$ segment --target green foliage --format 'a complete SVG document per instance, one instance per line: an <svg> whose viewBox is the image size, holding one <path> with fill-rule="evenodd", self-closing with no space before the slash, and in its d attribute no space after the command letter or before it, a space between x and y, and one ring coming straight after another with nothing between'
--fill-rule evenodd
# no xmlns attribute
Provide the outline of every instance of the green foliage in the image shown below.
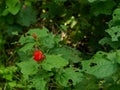
<svg viewBox="0 0 120 90"><path fill-rule="evenodd" d="M92 13L96 16L100 15L101 14L110 15L112 13L112 9L115 5L116 3L112 0L102 0L100 1L102 2L98 2L92 3L91 12ZM105 1L106 2L103 2L101 1ZM97 1L99 0L95 0Z"/></svg>
<svg viewBox="0 0 120 90"><path fill-rule="evenodd" d="M91 3L98 1L108 1L106 0L87 0Z"/></svg>
<svg viewBox="0 0 120 90"><path fill-rule="evenodd" d="M41 29L37 28L39 29L31 29L26 33L31 35L35 33L36 34L38 38L46 37L48 34L47 35L48 29L44 28L45 29Z"/></svg>
<svg viewBox="0 0 120 90"><path fill-rule="evenodd" d="M119 15L120 17L120 11L119 13L120 9L120 8L118 8L114 10L113 15L113 21L119 21L120 19Z"/></svg>
<svg viewBox="0 0 120 90"><path fill-rule="evenodd" d="M25 7L27 8L22 8L19 13L17 17L17 23L23 26L30 26L30 25L35 23L37 21L36 18L37 13L36 12L32 7Z"/></svg>
<svg viewBox="0 0 120 90"><path fill-rule="evenodd" d="M68 62L63 58L57 55L47 55L45 60L42 64L42 68L48 71L50 71L55 68L60 69L58 68L62 68L68 64Z"/></svg>
<svg viewBox="0 0 120 90"><path fill-rule="evenodd" d="M65 69L58 74L57 76L56 74L56 79L59 84L63 86L67 87L72 84L75 85L81 81L82 81L83 76L81 72L79 71L81 70L74 70L74 68L67 68ZM71 82L68 81L71 80Z"/></svg>
<svg viewBox="0 0 120 90"><path fill-rule="evenodd" d="M38 64L34 61L30 59L31 60L28 60L18 63L18 65L21 69L21 73L23 73L24 77L27 78L28 78L29 75L31 75L35 74L38 70ZM27 67L27 68L26 69L26 67Z"/></svg>
<svg viewBox="0 0 120 90"><path fill-rule="evenodd" d="M109 24L109 29L106 29L106 33L107 32L109 36L107 36L100 40L99 43L103 45L105 44L109 45L114 49L118 49L119 47L119 38L120 34L119 36L120 31L119 33L119 27L120 23L118 22L120 22L119 17L119 11L120 11L118 7L117 9L115 9L112 15L112 20L109 21L108 26Z"/></svg>
<svg viewBox="0 0 120 90"><path fill-rule="evenodd" d="M117 68L116 62L115 64L114 61L110 61L110 60L104 57L104 54L99 53L95 55L94 54L94 58L90 60L82 62L83 67L83 71L84 71L89 74L91 74L97 77L98 78L102 78L107 77L111 75L116 72Z"/></svg>
<svg viewBox="0 0 120 90"><path fill-rule="evenodd" d="M14 15L16 15L19 11L21 7L21 2L20 4L19 0L11 0L13 1L9 0L6 0L6 8L3 12L2 15L6 16L9 12Z"/></svg>
<svg viewBox="0 0 120 90"><path fill-rule="evenodd" d="M114 41L118 41L118 39L120 35L120 30L119 32L120 27L118 26L114 27L111 28L106 30L107 33L111 36L111 40Z"/></svg>
<svg viewBox="0 0 120 90"><path fill-rule="evenodd" d="M34 79L33 77L32 84L33 82L32 87L35 87L36 90L45 90L46 86L46 82L47 83L44 79L39 77L35 77Z"/></svg>
<svg viewBox="0 0 120 90"><path fill-rule="evenodd" d="M1 77L7 80L12 81L14 76L14 72L16 72L17 68L13 66L9 67L6 67L6 68L3 66L0 67L1 71L0 69L0 74L3 76Z"/></svg>
<svg viewBox="0 0 120 90"><path fill-rule="evenodd" d="M0 49L1 51L4 45L5 41L4 41L2 36L0 36Z"/></svg>
<svg viewBox="0 0 120 90"><path fill-rule="evenodd" d="M35 43L29 43L25 45L23 45L25 46L21 48L20 51L25 52L25 54L28 50L29 51L34 47Z"/></svg>
<svg viewBox="0 0 120 90"><path fill-rule="evenodd" d="M80 56L81 53L78 51L76 49L65 46L63 47L57 48L50 51L51 55L52 54L60 55L68 61L72 63L76 63L80 61L81 60L79 56Z"/></svg>
<svg viewBox="0 0 120 90"><path fill-rule="evenodd" d="M11 0L0 0L0 90L102 90L119 90L120 82L120 46L120 11L119 0ZM36 50L40 50L42 54L38 55L38 58L42 57L42 60L38 61L34 59Z"/></svg>

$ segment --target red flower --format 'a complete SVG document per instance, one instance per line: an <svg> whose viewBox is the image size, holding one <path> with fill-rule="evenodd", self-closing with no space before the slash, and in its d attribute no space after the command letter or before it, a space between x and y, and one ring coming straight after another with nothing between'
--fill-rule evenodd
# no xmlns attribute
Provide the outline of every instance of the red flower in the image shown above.
<svg viewBox="0 0 120 90"><path fill-rule="evenodd" d="M34 56L34 60L38 62L44 59L45 57L41 51L40 50L36 50L33 55Z"/></svg>

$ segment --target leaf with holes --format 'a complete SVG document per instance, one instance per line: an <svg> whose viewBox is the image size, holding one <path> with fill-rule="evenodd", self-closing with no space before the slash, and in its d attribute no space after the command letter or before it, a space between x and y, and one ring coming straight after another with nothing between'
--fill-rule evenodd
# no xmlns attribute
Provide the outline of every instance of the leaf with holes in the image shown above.
<svg viewBox="0 0 120 90"><path fill-rule="evenodd" d="M113 42L114 41L120 41L118 40L120 36L120 26L115 26L117 27L113 27L111 28L106 30L106 31L111 37Z"/></svg>
<svg viewBox="0 0 120 90"><path fill-rule="evenodd" d="M75 85L81 81L82 81L83 77L82 73L79 71L75 71L75 69L73 68L68 68L64 69L64 70L59 73L61 74L57 74L56 77L56 81L61 85L66 87L70 85ZM71 79L71 83L70 81Z"/></svg>
<svg viewBox="0 0 120 90"><path fill-rule="evenodd" d="M118 8L114 10L113 15L113 21L115 21L120 20L120 8Z"/></svg>
<svg viewBox="0 0 120 90"><path fill-rule="evenodd" d="M91 74L97 77L98 78L102 78L107 77L113 74L113 72L114 74L117 69L117 65L109 60L101 57L102 56L98 57L95 57L94 55L95 59L94 58L88 61L83 61L82 64L84 73L85 72L89 74Z"/></svg>

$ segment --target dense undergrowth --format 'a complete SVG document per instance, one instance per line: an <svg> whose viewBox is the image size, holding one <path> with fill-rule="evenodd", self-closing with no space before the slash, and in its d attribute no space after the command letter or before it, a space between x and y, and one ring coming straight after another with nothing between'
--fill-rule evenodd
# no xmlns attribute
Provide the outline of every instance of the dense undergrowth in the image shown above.
<svg viewBox="0 0 120 90"><path fill-rule="evenodd" d="M0 0L0 90L119 90L120 88L120 49L119 51L120 45L120 0Z"/></svg>

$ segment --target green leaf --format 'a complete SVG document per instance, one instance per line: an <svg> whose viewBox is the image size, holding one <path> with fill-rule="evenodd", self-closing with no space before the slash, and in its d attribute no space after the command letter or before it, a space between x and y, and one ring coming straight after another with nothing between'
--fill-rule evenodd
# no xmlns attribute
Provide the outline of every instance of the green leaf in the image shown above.
<svg viewBox="0 0 120 90"><path fill-rule="evenodd" d="M21 3L20 5L19 0L11 0L13 1L9 0L6 0L6 4L8 8L5 10L8 10L11 14L16 15L19 11L21 7Z"/></svg>
<svg viewBox="0 0 120 90"><path fill-rule="evenodd" d="M46 87L46 83L47 83L44 79L44 78L39 77L38 75L36 78L35 76L32 80L32 84L33 82L32 87L35 87L36 89L37 90L47 90L45 89Z"/></svg>
<svg viewBox="0 0 120 90"><path fill-rule="evenodd" d="M48 81L49 82L51 78L50 77L54 75L54 72L49 72L43 69L40 69L38 73L36 74L36 78L37 77L41 76L41 78L45 78L47 82Z"/></svg>
<svg viewBox="0 0 120 90"><path fill-rule="evenodd" d="M38 71L34 76L32 76L30 85L28 86L31 88L35 88L37 90L48 90L48 88L46 84L48 84L46 83L51 81L51 78L49 77L53 76L53 73L51 72L46 71L42 69L39 69L39 73Z"/></svg>
<svg viewBox="0 0 120 90"><path fill-rule="evenodd" d="M97 1L95 0L88 0L90 3Z"/></svg>
<svg viewBox="0 0 120 90"><path fill-rule="evenodd" d="M52 0L57 3L68 1L66 0Z"/></svg>
<svg viewBox="0 0 120 90"><path fill-rule="evenodd" d="M31 7L26 7L28 8L23 9L25 8L21 9L21 10L18 15L17 18L17 23L24 26L28 26L27 27L31 25L32 24L33 24L37 21L36 16L37 16L37 12Z"/></svg>
<svg viewBox="0 0 120 90"><path fill-rule="evenodd" d="M35 28L37 29L31 29L26 33L29 34L32 36L32 34L36 34L36 35L39 39L39 40L44 48L46 49L47 48L53 48L55 45L56 44L60 41L60 38L59 37L52 34L53 33L48 33L48 29L45 28L41 29Z"/></svg>
<svg viewBox="0 0 120 90"><path fill-rule="evenodd" d="M88 77L86 78L84 78L81 82L76 85L75 84L75 89L72 90L99 90L99 86L97 82L96 84L97 80L94 76L83 74Z"/></svg>
<svg viewBox="0 0 120 90"><path fill-rule="evenodd" d="M5 9L2 13L3 17L4 16L8 15L9 12L8 9Z"/></svg>
<svg viewBox="0 0 120 90"><path fill-rule="evenodd" d="M73 68L68 68L64 69L61 73L62 74L57 74L56 79L59 84L66 87L70 85L70 84L75 85L81 81L82 81L83 77L82 73L79 71L75 71L75 69ZM68 81L71 80L72 80L72 83Z"/></svg>
<svg viewBox="0 0 120 90"><path fill-rule="evenodd" d="M80 55L81 53L78 51L76 49L65 46L63 47L54 49L50 51L50 53L58 55L62 55L60 56L62 57L69 61L73 63L76 63L80 61L81 60Z"/></svg>
<svg viewBox="0 0 120 90"><path fill-rule="evenodd" d="M106 37L102 38L99 42L99 44L104 45L109 45L113 48L117 48L116 45L115 46L113 42L112 42L110 37Z"/></svg>
<svg viewBox="0 0 120 90"><path fill-rule="evenodd" d="M48 70L46 71L50 71L55 68L62 68L68 64L68 61L61 57L62 56L54 55L47 55L46 58L42 64L43 69Z"/></svg>
<svg viewBox="0 0 120 90"><path fill-rule="evenodd" d="M116 59L119 64L120 64L120 50L117 50L116 53Z"/></svg>
<svg viewBox="0 0 120 90"><path fill-rule="evenodd" d="M112 16L113 16L113 21L117 21L120 20L120 8L116 8L118 9L115 9Z"/></svg>
<svg viewBox="0 0 120 90"><path fill-rule="evenodd" d="M41 38L41 42L44 48L53 48L55 45L55 36L52 34L50 34L44 38Z"/></svg>
<svg viewBox="0 0 120 90"><path fill-rule="evenodd" d="M32 36L26 36L22 35L19 40L18 42L22 45L26 43L34 43L35 40L34 39Z"/></svg>
<svg viewBox="0 0 120 90"><path fill-rule="evenodd" d="M22 28L16 25L11 25L6 27L8 28L6 30L8 31L6 31L9 36L13 35L14 34L13 33L13 32L17 33L15 34L14 35L18 35L20 33L22 33ZM11 22L10 23L14 24L13 23L13 19L9 21ZM11 17L7 18L10 19Z"/></svg>
<svg viewBox="0 0 120 90"><path fill-rule="evenodd" d="M48 3L46 5L45 8L48 8L49 9L47 13L43 13L41 17L46 17L47 18L47 16L50 18L55 18L55 16L60 16L64 14L65 10L64 7L61 5L53 2L53 3ZM47 15L48 14L48 15Z"/></svg>
<svg viewBox="0 0 120 90"><path fill-rule="evenodd" d="M102 78L107 77L111 75L116 72L117 67L115 63L111 62L111 61L104 58L101 58L104 56L100 57L102 56L97 57L95 56L94 55L95 59L87 61L84 61L82 62L83 70L84 71L89 74L91 74L97 77L98 78Z"/></svg>
<svg viewBox="0 0 120 90"><path fill-rule="evenodd" d="M0 50L3 50L4 45L5 41L0 33Z"/></svg>
<svg viewBox="0 0 120 90"><path fill-rule="evenodd" d="M6 0L6 5L9 7L13 7L20 1L18 0L11 0L13 1L9 0Z"/></svg>
<svg viewBox="0 0 120 90"><path fill-rule="evenodd" d="M113 42L114 41L120 41L118 39L120 36L120 27L118 26L114 27L111 28L106 30L106 31L111 37Z"/></svg>
<svg viewBox="0 0 120 90"><path fill-rule="evenodd" d="M25 86L21 83L19 83L15 81L10 81L12 82L8 82L8 85L12 88L17 88L15 87L20 88L25 88Z"/></svg>
<svg viewBox="0 0 120 90"><path fill-rule="evenodd" d="M40 17L43 18L48 18L49 17L48 13L42 13Z"/></svg>
<svg viewBox="0 0 120 90"><path fill-rule="evenodd" d="M96 1L107 1L105 0L87 0L91 3L92 3Z"/></svg>
<svg viewBox="0 0 120 90"><path fill-rule="evenodd" d="M99 42L99 44L104 45L109 45L114 49L116 49L120 47L120 45L119 41L115 41L113 42L110 37L106 37L102 38Z"/></svg>
<svg viewBox="0 0 120 90"><path fill-rule="evenodd" d="M111 42L111 38L105 37L103 38L99 41L99 44L103 45L108 44Z"/></svg>
<svg viewBox="0 0 120 90"><path fill-rule="evenodd" d="M117 4L112 0L107 0L104 2L100 2L92 3L91 6L91 11L90 9L91 13L92 13L96 16L100 15L101 14L110 15L112 12L113 7ZM96 1L97 1L98 0L96 0Z"/></svg>
<svg viewBox="0 0 120 90"><path fill-rule="evenodd" d="M4 78L7 80L12 81L14 76L14 72L18 71L17 70L17 67L13 66L8 66L10 67L2 67L2 71L3 77Z"/></svg>
<svg viewBox="0 0 120 90"><path fill-rule="evenodd" d="M16 81L11 81L13 82L9 82L8 85L13 88L14 86L15 88L17 84Z"/></svg>
<svg viewBox="0 0 120 90"><path fill-rule="evenodd" d="M22 73L25 79L27 79L29 75L32 75L38 72L38 66L39 66L37 62L36 63L33 59L29 59L29 60L22 61L22 62L16 64L21 68L21 73Z"/></svg>
<svg viewBox="0 0 120 90"><path fill-rule="evenodd" d="M60 25L60 27L61 27L63 31L67 31L67 26L63 25Z"/></svg>
<svg viewBox="0 0 120 90"><path fill-rule="evenodd" d="M18 4L14 7L8 8L8 10L11 14L16 15L19 11L21 7L21 4Z"/></svg>
<svg viewBox="0 0 120 90"><path fill-rule="evenodd" d="M28 51L32 50L35 44L36 43L28 43L26 44L21 48L19 50L26 53Z"/></svg>
<svg viewBox="0 0 120 90"><path fill-rule="evenodd" d="M120 88L120 84L112 84L111 86L106 89L108 90L119 90Z"/></svg>
<svg viewBox="0 0 120 90"><path fill-rule="evenodd" d="M46 28L41 29L37 28L33 29L31 29L26 33L32 35L32 34L36 34L38 36L36 37L40 37L39 38L48 36L48 29Z"/></svg>

